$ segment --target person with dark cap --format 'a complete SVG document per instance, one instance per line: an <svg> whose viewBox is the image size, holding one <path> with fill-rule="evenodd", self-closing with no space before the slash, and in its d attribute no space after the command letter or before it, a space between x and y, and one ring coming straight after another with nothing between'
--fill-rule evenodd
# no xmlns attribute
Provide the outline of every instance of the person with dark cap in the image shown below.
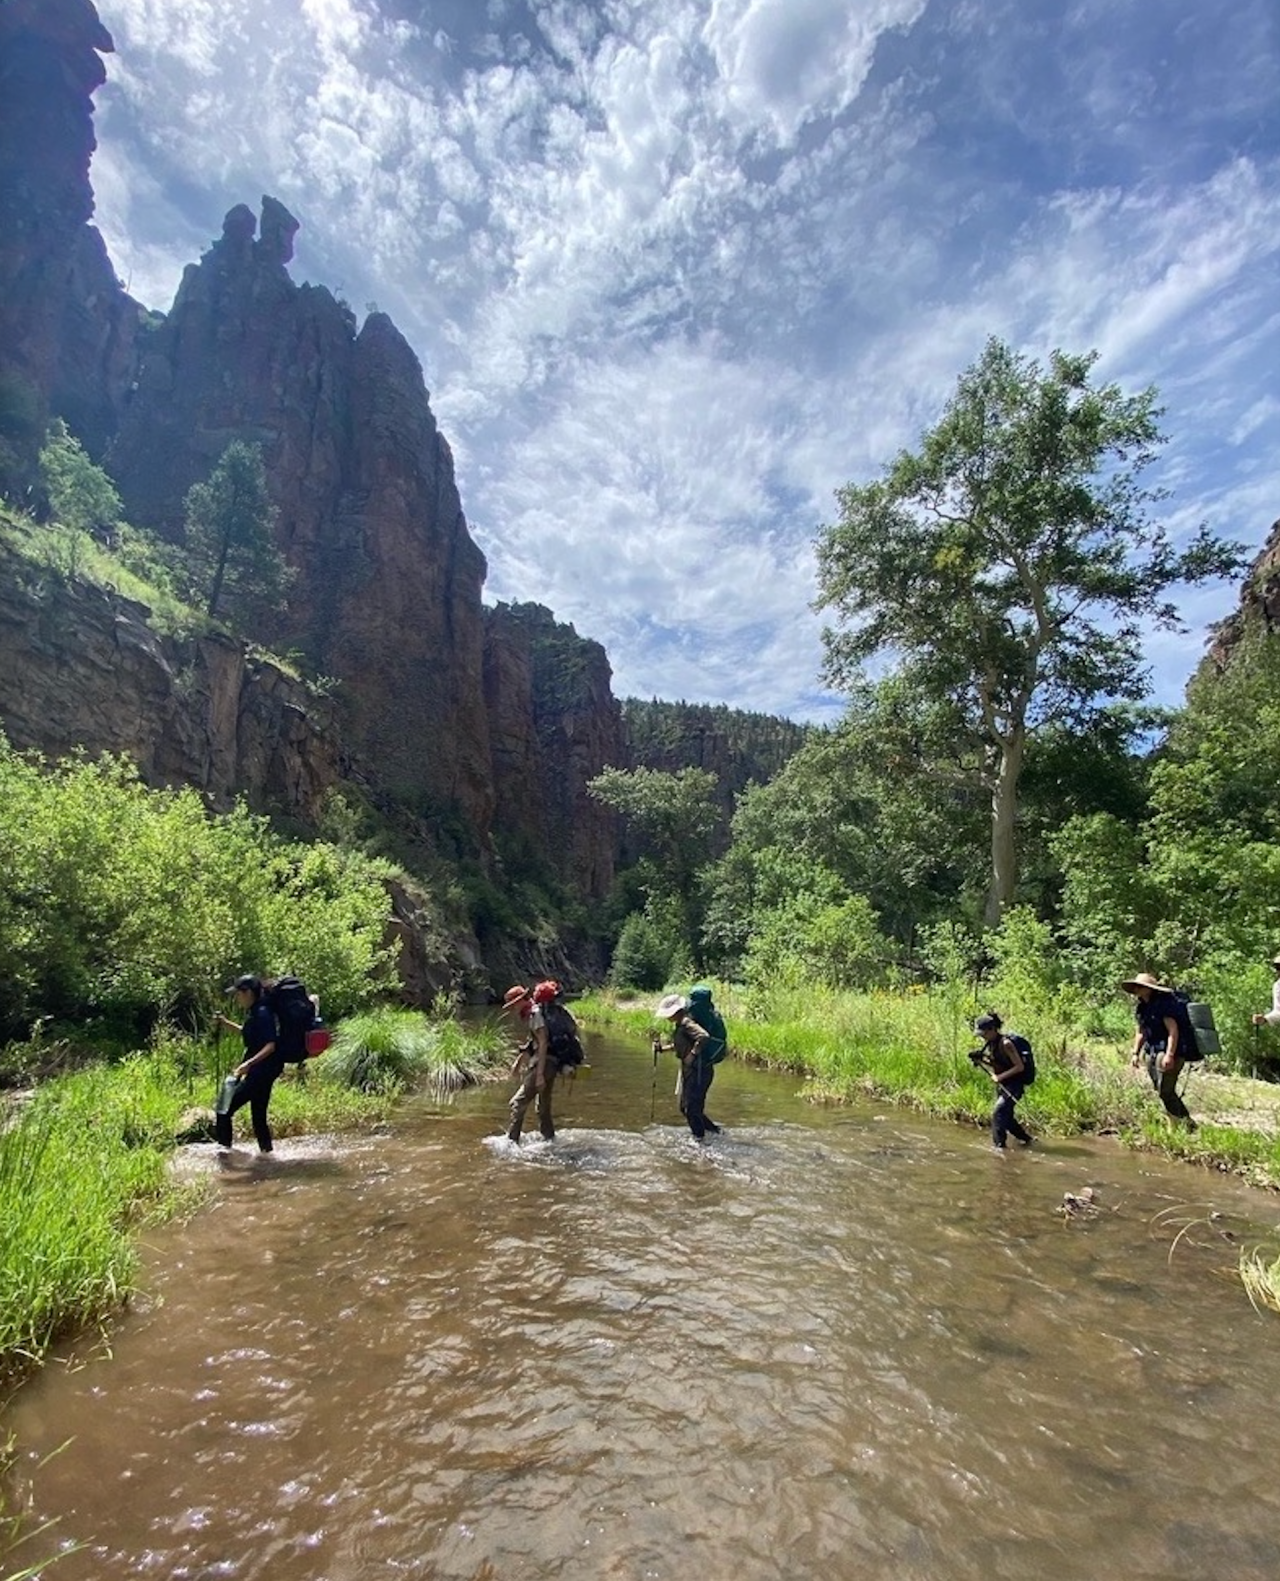
<svg viewBox="0 0 1280 1581"><path fill-rule="evenodd" d="M1272 1009L1268 1012L1254 1014L1251 1018L1253 1026L1269 1025L1280 1026L1280 955L1276 955L1272 962L1274 977L1272 992Z"/></svg>
<svg viewBox="0 0 1280 1581"><path fill-rule="evenodd" d="M274 1083L284 1069L284 1060L277 1048L277 1026L260 977L242 974L227 991L233 994L244 1019L238 1023L221 1014L216 1017L216 1024L239 1034L243 1039L245 1057L232 1071L238 1082L225 1111L216 1113L215 1132L219 1146L230 1149L233 1139L232 1117L244 1104L249 1104L253 1129L260 1151L269 1155L273 1150L273 1138L268 1119L268 1108Z"/></svg>
<svg viewBox="0 0 1280 1581"><path fill-rule="evenodd" d="M1172 989L1148 973L1139 973L1120 984L1121 990L1135 997L1136 1028L1132 1052L1132 1064L1136 1069L1144 1059L1149 1077L1168 1115L1186 1124L1190 1132L1198 1128L1177 1089L1178 1078L1185 1064L1190 1036L1189 1022Z"/></svg>
<svg viewBox="0 0 1280 1581"><path fill-rule="evenodd" d="M535 991L520 985L514 985L504 994L503 1009L514 1013L528 1027L528 1036L517 1059L516 1072L523 1065L523 1079L509 1103L510 1121L506 1135L508 1140L519 1143L526 1111L536 1096L539 1131L544 1140L554 1140L555 1132L552 1110L552 1095L558 1064L550 1054L548 1029L543 1011L535 1000Z"/></svg>
<svg viewBox="0 0 1280 1581"><path fill-rule="evenodd" d="M1028 1071L1022 1052L1012 1037L1004 1033L1001 1017L996 1012L987 1012L976 1019L973 1029L982 1037L984 1047L973 1058L988 1070L997 1088L997 1096L991 1119L992 1144L996 1150L1005 1151L1010 1133L1025 1147L1032 1146L1033 1138L1022 1125L1016 1114L1016 1105L1023 1095Z"/></svg>

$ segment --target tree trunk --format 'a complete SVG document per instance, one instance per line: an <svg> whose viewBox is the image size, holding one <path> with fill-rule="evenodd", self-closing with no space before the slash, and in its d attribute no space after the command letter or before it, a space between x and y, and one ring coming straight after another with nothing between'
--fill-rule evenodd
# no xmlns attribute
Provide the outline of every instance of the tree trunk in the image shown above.
<svg viewBox="0 0 1280 1581"><path fill-rule="evenodd" d="M984 913L984 925L988 928L998 927L1005 910L1014 898L1017 879L1016 817L1018 806L1018 790L1025 752L1026 726L1020 721L1010 724L1008 733L1001 738L1000 755L992 791L991 875Z"/></svg>
<svg viewBox="0 0 1280 1581"><path fill-rule="evenodd" d="M210 594L206 614L211 619L216 618L217 607L220 601L221 594L230 547L230 534L224 534L223 540Z"/></svg>

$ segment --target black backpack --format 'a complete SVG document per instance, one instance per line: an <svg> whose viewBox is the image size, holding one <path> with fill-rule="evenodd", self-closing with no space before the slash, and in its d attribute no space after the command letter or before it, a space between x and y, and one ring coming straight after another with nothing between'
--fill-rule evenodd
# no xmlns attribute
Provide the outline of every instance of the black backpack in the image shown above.
<svg viewBox="0 0 1280 1581"><path fill-rule="evenodd" d="M548 1036L548 1051L562 1069L576 1067L585 1061L585 1053L579 1035L576 1021L565 1006L553 1000L540 1005Z"/></svg>
<svg viewBox="0 0 1280 1581"><path fill-rule="evenodd" d="M1024 1069L1021 1079L1024 1088L1034 1084L1037 1075L1034 1054L1030 1043L1024 1036L1014 1033L1006 1033L1005 1035L1015 1045L1023 1061Z"/></svg>
<svg viewBox="0 0 1280 1581"><path fill-rule="evenodd" d="M277 1051L286 1063L301 1063L308 1058L307 1035L317 1024L316 1009L303 982L294 976L283 976L266 990L265 997L277 1021Z"/></svg>

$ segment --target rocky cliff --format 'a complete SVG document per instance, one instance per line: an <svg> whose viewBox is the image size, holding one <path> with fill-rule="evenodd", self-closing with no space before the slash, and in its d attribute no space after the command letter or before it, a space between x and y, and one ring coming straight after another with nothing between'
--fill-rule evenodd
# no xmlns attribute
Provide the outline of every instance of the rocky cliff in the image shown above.
<svg viewBox="0 0 1280 1581"><path fill-rule="evenodd" d="M116 413L133 374L136 338L145 316L116 281L100 236L88 223L94 208L88 168L94 147L93 94L106 78L101 56L114 47L90 0L8 0L0 9L0 484L13 497L26 498L35 478L35 459L50 410L62 412L95 454L100 454L113 433Z"/></svg>
<svg viewBox="0 0 1280 1581"><path fill-rule="evenodd" d="M374 312L358 331L353 314L325 289L293 283L287 269L298 224L279 203L265 197L260 221L243 205L228 213L221 238L186 272L171 312L146 343L134 389L123 411L109 462L131 519L174 538L180 535L183 496L193 482L205 478L232 439L251 440L263 448L281 548L298 573L287 614L259 635L274 646L298 647L315 670L339 679L350 746L390 787L422 807L461 812L478 852L487 847L493 810L487 726L481 685L483 556L468 534L449 449L431 412L420 364L389 318Z"/></svg>
<svg viewBox="0 0 1280 1581"><path fill-rule="evenodd" d="M254 807L314 827L320 818L326 793L348 770L346 754L325 704L298 679L230 637L170 638L156 634L144 607L84 581L40 574L0 542L0 720L11 745L57 757L77 749L128 754L151 785L196 786L214 809L226 810L240 794Z"/></svg>
<svg viewBox="0 0 1280 1581"><path fill-rule="evenodd" d="M551 611L534 603L500 604L486 612L484 686L490 726L497 829L509 861L547 862L576 895L593 901L607 897L613 881L618 848L616 816L588 795L586 784L606 766L627 764L621 710L611 691L611 670L603 647L555 620Z"/></svg>
<svg viewBox="0 0 1280 1581"><path fill-rule="evenodd" d="M1259 627L1271 634L1280 634L1280 520L1272 525L1266 541L1246 574L1237 610L1217 628L1207 656L1208 662L1220 668L1228 662L1232 650L1248 630Z"/></svg>

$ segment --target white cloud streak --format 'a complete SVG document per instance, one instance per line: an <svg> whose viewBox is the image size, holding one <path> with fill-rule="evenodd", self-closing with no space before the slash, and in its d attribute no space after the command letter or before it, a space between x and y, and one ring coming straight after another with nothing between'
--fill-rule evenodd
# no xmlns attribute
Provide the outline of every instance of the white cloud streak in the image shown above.
<svg viewBox="0 0 1280 1581"><path fill-rule="evenodd" d="M1239 36L1172 33L1156 59L1141 28L1081 2L1063 19L1043 0L994 9L898 0L604 0L491 0L485 8L447 0L386 16L373 0L102 1L120 51L102 101L97 182L103 232L138 295L159 307L231 205L270 190L303 220L298 269L392 313L419 350L459 463L464 500L491 563L491 595L537 597L608 647L621 688L812 712L819 653L811 541L839 483L871 475L933 419L961 370L994 332L1035 353L1098 346L1107 377L1159 384L1168 401L1177 525L1205 518L1256 539L1271 519L1280 319L1272 310L1280 259L1280 137L1258 135L1259 86L1280 47L1251 0ZM1187 669L1185 650L1154 653L1160 689L1176 689ZM1169 88L1212 82L1217 99L1173 109Z"/></svg>

